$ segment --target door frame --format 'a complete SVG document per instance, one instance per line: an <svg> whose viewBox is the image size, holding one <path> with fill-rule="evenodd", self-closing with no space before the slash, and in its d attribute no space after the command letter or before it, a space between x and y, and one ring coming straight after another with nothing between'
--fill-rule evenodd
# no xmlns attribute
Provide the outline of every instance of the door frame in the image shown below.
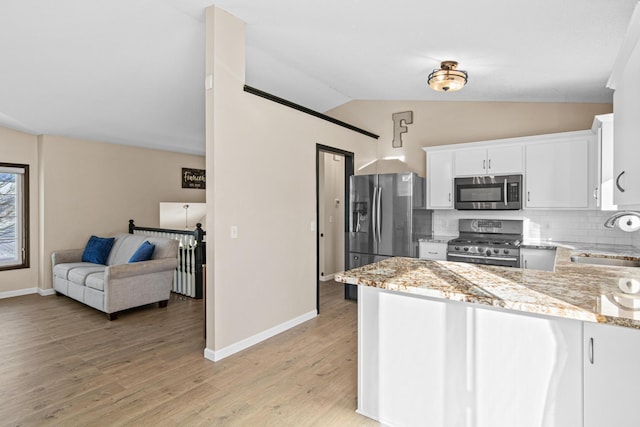
<svg viewBox="0 0 640 427"><path fill-rule="evenodd" d="M325 153L342 155L345 160L344 165L345 181L343 206L345 219L345 233L347 232L349 224L349 206L350 184L350 176L354 175L354 153L337 148L316 143L316 148L316 270L315 274L316 286L316 308L318 315L320 312L320 215L320 198L319 189L320 185L319 181L320 177L320 156ZM344 238L345 250L345 269L347 269L349 257L349 239Z"/></svg>

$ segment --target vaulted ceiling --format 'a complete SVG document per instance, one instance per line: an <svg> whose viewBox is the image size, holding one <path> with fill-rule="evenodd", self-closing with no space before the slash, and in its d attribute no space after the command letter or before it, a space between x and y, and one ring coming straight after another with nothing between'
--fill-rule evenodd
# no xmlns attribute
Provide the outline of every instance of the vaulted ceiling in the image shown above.
<svg viewBox="0 0 640 427"><path fill-rule="evenodd" d="M314 2L294 0L219 0L215 4L247 22L247 84L321 112L355 99L380 100L446 100L611 103L613 94L605 85L637 0L460 0L453 2L426 0L327 0ZM1 0L0 5L0 125L35 134L51 134L200 154L204 153L204 10L211 0ZM455 59L469 74L469 84L459 93L436 93L426 86L426 77L442 60Z"/></svg>

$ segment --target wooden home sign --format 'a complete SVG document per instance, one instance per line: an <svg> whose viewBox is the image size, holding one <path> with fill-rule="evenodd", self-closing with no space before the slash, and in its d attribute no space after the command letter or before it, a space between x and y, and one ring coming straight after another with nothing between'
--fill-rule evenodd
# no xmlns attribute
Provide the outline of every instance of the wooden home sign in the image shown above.
<svg viewBox="0 0 640 427"><path fill-rule="evenodd" d="M182 188L206 189L205 170L198 169L182 168Z"/></svg>

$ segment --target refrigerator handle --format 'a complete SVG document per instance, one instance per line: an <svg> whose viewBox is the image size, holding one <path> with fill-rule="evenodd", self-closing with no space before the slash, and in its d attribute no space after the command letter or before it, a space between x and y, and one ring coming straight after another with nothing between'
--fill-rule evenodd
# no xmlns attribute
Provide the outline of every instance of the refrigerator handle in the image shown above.
<svg viewBox="0 0 640 427"><path fill-rule="evenodd" d="M376 214L377 224L378 244L381 240L381 199L382 187L378 187L377 209L377 216Z"/></svg>
<svg viewBox="0 0 640 427"><path fill-rule="evenodd" d="M377 239L376 238L376 204L378 187L374 185L374 189L373 196L371 206L371 225L373 236L374 243Z"/></svg>

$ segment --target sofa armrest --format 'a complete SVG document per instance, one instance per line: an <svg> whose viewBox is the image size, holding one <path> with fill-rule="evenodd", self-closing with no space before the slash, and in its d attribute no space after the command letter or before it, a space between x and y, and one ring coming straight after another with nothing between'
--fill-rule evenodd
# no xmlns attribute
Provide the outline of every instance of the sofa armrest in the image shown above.
<svg viewBox="0 0 640 427"><path fill-rule="evenodd" d="M160 259L124 264L121 264L109 266L105 269L105 281L112 279L120 279L140 275L148 274L162 271L173 270L178 266L178 260L175 258L166 258Z"/></svg>
<svg viewBox="0 0 640 427"><path fill-rule="evenodd" d="M52 252L51 256L52 260L52 265L54 266L58 264L64 263L81 262L83 253L84 253L84 249L71 249L67 250L63 250L57 251Z"/></svg>

